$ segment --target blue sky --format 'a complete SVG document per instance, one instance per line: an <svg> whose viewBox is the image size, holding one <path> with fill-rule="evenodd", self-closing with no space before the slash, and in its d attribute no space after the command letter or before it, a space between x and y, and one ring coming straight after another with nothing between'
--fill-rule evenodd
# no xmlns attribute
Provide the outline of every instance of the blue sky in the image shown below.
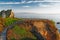
<svg viewBox="0 0 60 40"><path fill-rule="evenodd" d="M54 14L58 13L59 15L60 11L60 0L0 0L0 10L6 9L4 10L11 9L16 13L25 12L33 13L44 14L46 13L47 14Z"/></svg>
<svg viewBox="0 0 60 40"><path fill-rule="evenodd" d="M0 11L3 10L12 9L14 12L17 18L18 17L29 17L33 18L34 17L39 18L43 18L52 19L56 21L60 21L60 0L0 0ZM29 14L18 14L22 12L25 12ZM51 14L49 15L39 15L41 14ZM34 14L31 14L32 13ZM57 15L56 16L56 14L57 14Z"/></svg>

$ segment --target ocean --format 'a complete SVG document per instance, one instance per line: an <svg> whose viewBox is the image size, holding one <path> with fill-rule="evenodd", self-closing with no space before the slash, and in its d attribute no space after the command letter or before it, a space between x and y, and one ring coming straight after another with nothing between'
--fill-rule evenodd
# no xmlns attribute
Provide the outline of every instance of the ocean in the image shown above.
<svg viewBox="0 0 60 40"><path fill-rule="evenodd" d="M56 28L57 26L59 33L60 31L60 24L56 24Z"/></svg>

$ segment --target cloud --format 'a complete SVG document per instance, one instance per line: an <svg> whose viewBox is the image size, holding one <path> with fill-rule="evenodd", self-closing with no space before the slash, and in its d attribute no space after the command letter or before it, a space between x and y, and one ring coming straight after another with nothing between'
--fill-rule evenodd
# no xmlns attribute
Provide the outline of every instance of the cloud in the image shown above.
<svg viewBox="0 0 60 40"><path fill-rule="evenodd" d="M45 1L38 1L38 0L35 0L35 1L27 1L27 2L26 1L22 1L22 2L0 2L0 4L25 4L25 3L33 3L33 2L36 3L36 2L39 2L37 7L35 8L33 7L33 8L30 8L31 5L28 6L28 5L23 5L22 7L27 8L27 9L23 9L23 8L16 8L16 9L14 9L14 10L16 13L20 13L21 12L37 13L37 14L56 14L56 13L59 14L60 13L60 2L52 1L52 2L49 1L49 2L44 2L48 0L45 0ZM12 8L10 7L10 8ZM33 5L34 6L34 5ZM30 9L29 9L30 8Z"/></svg>
<svg viewBox="0 0 60 40"><path fill-rule="evenodd" d="M54 2L42 2L37 5L40 7L51 7L56 3Z"/></svg>
<svg viewBox="0 0 60 40"><path fill-rule="evenodd" d="M33 1L29 1L25 3L35 3L46 2L60 2L60 0L34 0L36 1L31 0Z"/></svg>
<svg viewBox="0 0 60 40"><path fill-rule="evenodd" d="M25 3L31 3L35 1L29 1Z"/></svg>
<svg viewBox="0 0 60 40"><path fill-rule="evenodd" d="M27 8L31 6L21 6Z"/></svg>
<svg viewBox="0 0 60 40"><path fill-rule="evenodd" d="M60 0L43 0L46 1L58 1L56 2L60 1Z"/></svg>
<svg viewBox="0 0 60 40"><path fill-rule="evenodd" d="M42 2L38 4L38 8L39 7L45 8L43 7L47 8L54 7L55 8L60 7L60 2Z"/></svg>
<svg viewBox="0 0 60 40"><path fill-rule="evenodd" d="M23 4L27 2L25 1L20 2Z"/></svg>
<svg viewBox="0 0 60 40"><path fill-rule="evenodd" d="M58 8L52 8L54 7L50 8L37 8L33 9L35 8L31 9L22 9L14 10L16 14L17 13L24 12L28 13L32 13L41 14L60 14L60 8L56 7Z"/></svg>
<svg viewBox="0 0 60 40"><path fill-rule="evenodd" d="M44 4L46 3L37 4L39 5L35 8L27 9L23 9L16 11L17 13L24 12L32 13L43 14L60 14L60 2L54 2L47 4L48 3ZM26 7L28 7L27 5Z"/></svg>
<svg viewBox="0 0 60 40"><path fill-rule="evenodd" d="M0 2L0 4L22 4L19 2Z"/></svg>
<svg viewBox="0 0 60 40"><path fill-rule="evenodd" d="M26 2L24 1L20 2L0 2L0 4L24 4Z"/></svg>
<svg viewBox="0 0 60 40"><path fill-rule="evenodd" d="M17 2L0 2L0 4L23 4L32 3L36 3L47 2L60 2L59 0L57 1L58 0L53 1L55 0L38 0L32 1L34 0L29 1L23 0L25 1Z"/></svg>

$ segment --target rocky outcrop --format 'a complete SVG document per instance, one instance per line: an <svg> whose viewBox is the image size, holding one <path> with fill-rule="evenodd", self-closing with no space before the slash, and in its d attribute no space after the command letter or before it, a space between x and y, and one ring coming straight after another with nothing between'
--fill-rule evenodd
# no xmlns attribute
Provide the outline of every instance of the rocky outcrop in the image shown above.
<svg viewBox="0 0 60 40"><path fill-rule="evenodd" d="M5 26L4 25L4 21L6 21L2 18L0 18L0 33L4 30Z"/></svg>
<svg viewBox="0 0 60 40"><path fill-rule="evenodd" d="M0 17L4 18L11 17L9 18L14 18L14 14L12 10L5 10L7 11L3 10L0 12Z"/></svg>
<svg viewBox="0 0 60 40"><path fill-rule="evenodd" d="M11 10L11 13L9 17L12 18L14 18L14 14Z"/></svg>
<svg viewBox="0 0 60 40"><path fill-rule="evenodd" d="M53 21L50 20L47 20L47 19L24 19L22 23L19 23L15 25L18 25L19 28L21 29L24 29L28 33L21 36L21 34L19 34L18 35L14 33L14 29L11 29L12 33L11 33L8 31L7 33L7 38L8 38L8 40L10 40L12 35L13 34L16 40L18 40L21 37L22 38L22 37L29 37L32 38L32 34L37 38L37 40L60 40L60 37L59 37L60 36L58 30L56 27ZM4 26L1 26L2 24L0 25L0 27L4 27ZM20 32L21 30L18 30ZM2 19L1 21L4 20ZM1 23L3 23L2 21ZM10 33L8 34L8 32ZM8 35L11 34L11 35ZM10 36L8 37L8 36ZM18 39L17 38L18 37ZM3 29L2 30L3 30ZM16 30L16 29L15 29ZM10 38L9 37L10 37Z"/></svg>
<svg viewBox="0 0 60 40"><path fill-rule="evenodd" d="M0 24L0 31L1 33L4 28L2 24Z"/></svg>
<svg viewBox="0 0 60 40"><path fill-rule="evenodd" d="M42 19L33 19L31 20L25 20L26 22L31 24L35 26L33 27L37 28L31 31L37 30L36 31L36 32L41 34L44 39L45 37L45 40L60 40L59 35L58 29L56 27L53 21L45 19L41 20ZM33 35L34 35L34 34L33 33Z"/></svg>

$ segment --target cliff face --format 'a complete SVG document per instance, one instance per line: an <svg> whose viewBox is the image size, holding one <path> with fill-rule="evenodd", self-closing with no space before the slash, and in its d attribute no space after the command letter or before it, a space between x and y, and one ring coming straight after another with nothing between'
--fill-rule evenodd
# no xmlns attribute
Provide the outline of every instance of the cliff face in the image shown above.
<svg viewBox="0 0 60 40"><path fill-rule="evenodd" d="M50 20L47 20L47 19L26 19L24 20L24 23L21 24L18 24L19 29L24 29L25 31L24 32L23 31L21 32L21 30L20 31L18 30L20 33L19 33L18 32L16 33L16 31L14 32L14 30L16 30L17 28L16 29L13 29L9 32L8 30L8 33L9 33L7 37L9 37L9 39L12 39L10 38L11 36L14 35L15 39L17 40L20 39L24 37L25 38L25 37L28 37L28 38L33 38L33 36L38 37L36 35L40 35L41 34L41 35L45 40L60 40L59 38L59 32L58 32L58 29L55 26L54 22ZM13 32L10 34L11 31ZM16 34L13 34L13 33L16 33ZM18 35L17 34L18 33ZM21 35L23 35L21 36ZM26 32L25 31L26 31ZM22 33L23 32L23 33ZM22 33L22 34L21 33ZM10 35L9 34L10 34ZM40 36L39 37L40 37Z"/></svg>
<svg viewBox="0 0 60 40"><path fill-rule="evenodd" d="M4 29L5 27L4 24L5 26L4 21L6 21L2 18L0 18L0 34Z"/></svg>
<svg viewBox="0 0 60 40"><path fill-rule="evenodd" d="M41 34L46 40L60 40L59 38L59 34L58 30L55 25L53 21L49 20L43 20L39 19L41 20L37 19L32 19L34 20L27 20L25 21L31 24L32 23L35 27L36 28L35 31L37 28L37 32ZM33 27L32 25L31 29ZM27 27L28 27L28 26L27 25ZM32 29L32 31L33 31L33 30Z"/></svg>
<svg viewBox="0 0 60 40"><path fill-rule="evenodd" d="M11 10L11 13L9 17L12 18L14 18L14 14Z"/></svg>
<svg viewBox="0 0 60 40"><path fill-rule="evenodd" d="M20 40L24 38L25 39L26 38L26 39L28 38L30 39L33 40L33 39L36 39L36 40L38 39L38 36L41 37L42 36L42 38L46 39L46 40L60 40L60 39L59 39L60 37L59 37L60 36L58 30L56 27L53 21L50 20L47 20L47 19L25 19L25 20L23 20L23 23L20 24L16 24L14 28L8 30L8 32L7 32L7 38L8 40L11 40L12 38L15 38L16 40L18 40L18 39ZM4 28L6 28L4 23L5 23L5 21L7 21L7 19L0 18L0 32L2 32ZM12 23L15 22L16 19L13 19L13 18L11 19L11 18L8 18L9 21L8 22L6 25L8 24L8 25ZM37 35L39 35L37 36ZM20 20L20 19L19 19ZM37 38L37 39L36 38Z"/></svg>

